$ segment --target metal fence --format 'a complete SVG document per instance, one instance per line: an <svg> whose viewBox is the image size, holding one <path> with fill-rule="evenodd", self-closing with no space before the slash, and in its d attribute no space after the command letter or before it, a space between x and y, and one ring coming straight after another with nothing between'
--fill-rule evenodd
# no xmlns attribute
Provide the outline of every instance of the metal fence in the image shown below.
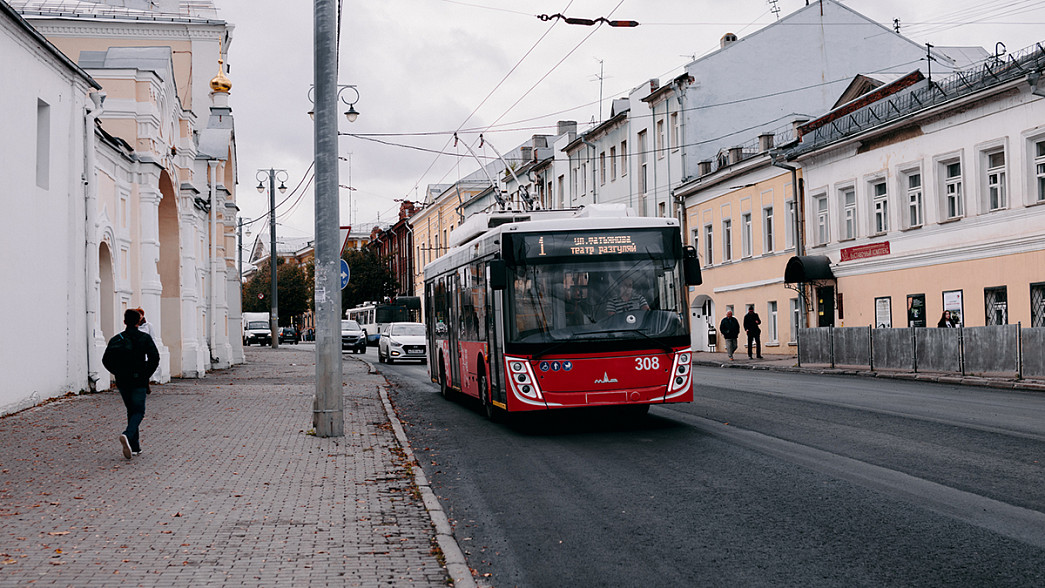
<svg viewBox="0 0 1045 588"><path fill-rule="evenodd" d="M871 370L907 370L917 372L937 372L967 375L1001 375L1015 377L1045 377L1045 328L1024 328L1021 324L948 329L938 328L823 327L799 329L798 358L800 364L828 364L832 366L866 367Z"/></svg>

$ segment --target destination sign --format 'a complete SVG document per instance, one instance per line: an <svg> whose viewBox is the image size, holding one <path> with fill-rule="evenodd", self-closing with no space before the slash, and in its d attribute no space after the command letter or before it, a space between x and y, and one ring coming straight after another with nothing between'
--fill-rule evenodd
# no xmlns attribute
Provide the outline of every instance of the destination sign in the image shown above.
<svg viewBox="0 0 1045 588"><path fill-rule="evenodd" d="M537 260L547 258L594 257L605 256L611 257L632 254L662 258L665 252L665 232L653 230L638 230L636 231L558 232L541 234L537 233L514 236L518 245L517 258L531 260Z"/></svg>

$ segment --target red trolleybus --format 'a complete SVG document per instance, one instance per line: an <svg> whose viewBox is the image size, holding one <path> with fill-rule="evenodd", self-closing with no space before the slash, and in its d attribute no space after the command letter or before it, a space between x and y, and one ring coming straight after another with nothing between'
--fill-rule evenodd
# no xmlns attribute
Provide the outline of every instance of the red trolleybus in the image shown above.
<svg viewBox="0 0 1045 588"><path fill-rule="evenodd" d="M587 207L576 210L480 213L472 216L451 235L451 251L425 267L425 296L430 375L446 396L456 391L479 399L490 419L511 412L614 405L631 406L636 413L645 414L651 404L692 401L691 348L685 304L685 284L700 284L700 270L694 249L683 245L676 219L628 216L624 207Z"/></svg>

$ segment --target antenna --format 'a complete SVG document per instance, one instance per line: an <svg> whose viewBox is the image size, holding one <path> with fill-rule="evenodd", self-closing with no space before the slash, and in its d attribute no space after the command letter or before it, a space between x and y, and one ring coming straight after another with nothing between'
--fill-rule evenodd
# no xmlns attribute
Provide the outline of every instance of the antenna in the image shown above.
<svg viewBox="0 0 1045 588"><path fill-rule="evenodd" d="M768 0L770 7L770 11L775 15L777 20L779 20L780 16L779 17L780 9L777 4L778 0Z"/></svg>
<svg viewBox="0 0 1045 588"><path fill-rule="evenodd" d="M603 100L603 89L604 77L603 73L604 69L604 61L600 59L595 58L600 65L600 73L596 76L599 82L599 123L603 120L602 114Z"/></svg>
<svg viewBox="0 0 1045 588"><path fill-rule="evenodd" d="M900 33L900 19L896 17L893 21L894 32L898 34Z"/></svg>

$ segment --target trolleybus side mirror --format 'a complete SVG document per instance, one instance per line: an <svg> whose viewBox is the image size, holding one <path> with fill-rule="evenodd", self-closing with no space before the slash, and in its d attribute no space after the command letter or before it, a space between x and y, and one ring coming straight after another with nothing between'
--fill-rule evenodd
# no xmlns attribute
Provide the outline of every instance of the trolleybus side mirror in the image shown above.
<svg viewBox="0 0 1045 588"><path fill-rule="evenodd" d="M702 280L699 262L695 248L691 246L685 246L683 253L683 269L685 276L686 285L702 285Z"/></svg>
<svg viewBox="0 0 1045 588"><path fill-rule="evenodd" d="M494 259L489 264L489 281L491 289L496 290L504 290L507 285L507 273L505 261L502 259Z"/></svg>

